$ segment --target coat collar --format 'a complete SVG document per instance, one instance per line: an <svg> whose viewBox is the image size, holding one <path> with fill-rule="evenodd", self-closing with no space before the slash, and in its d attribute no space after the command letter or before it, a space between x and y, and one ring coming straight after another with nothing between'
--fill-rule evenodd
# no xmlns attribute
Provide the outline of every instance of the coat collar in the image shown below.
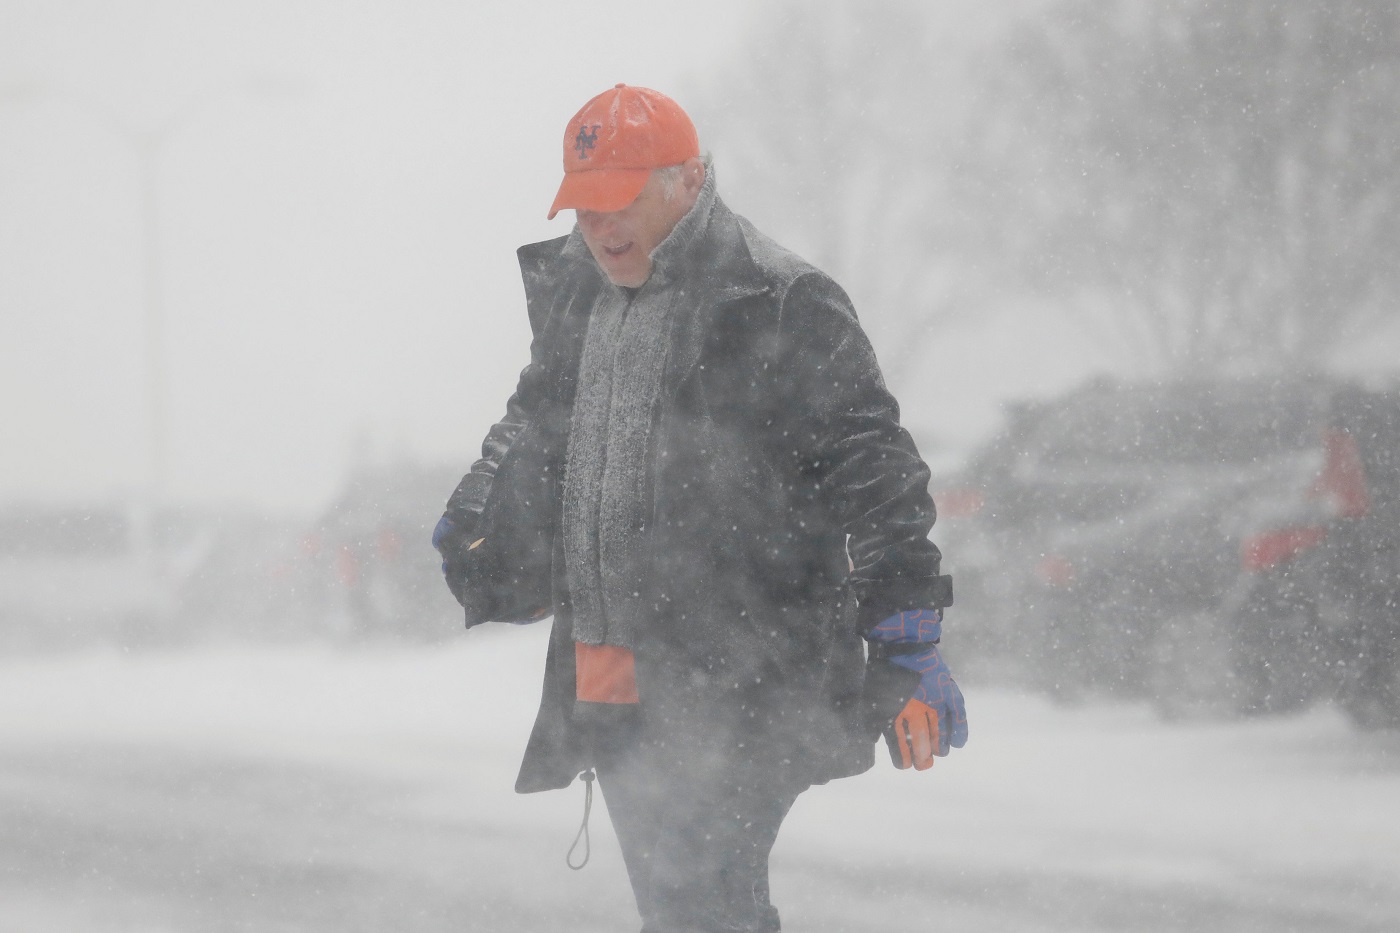
<svg viewBox="0 0 1400 933"><path fill-rule="evenodd" d="M666 382L673 392L694 368L717 319L733 304L769 291L769 279L753 255L750 247L752 230L715 195L708 222L681 256L669 257L673 275L680 284L681 306L676 309L676 326ZM536 336L564 327L567 318L590 313L599 288L609 287L577 227L566 236L521 247L518 251L532 328Z"/></svg>
<svg viewBox="0 0 1400 933"><path fill-rule="evenodd" d="M665 257L684 281L687 292L699 293L710 305L719 306L768 290L766 278L750 252L747 232L740 218L717 195L713 198L708 222L682 253ZM517 251L533 322L536 307L568 290L601 286L605 281L576 227L566 236L523 246Z"/></svg>

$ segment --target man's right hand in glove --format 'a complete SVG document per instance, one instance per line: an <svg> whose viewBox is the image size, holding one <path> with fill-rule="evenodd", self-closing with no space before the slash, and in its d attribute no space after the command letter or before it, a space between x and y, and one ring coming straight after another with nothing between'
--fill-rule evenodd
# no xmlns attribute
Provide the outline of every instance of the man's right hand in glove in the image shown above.
<svg viewBox="0 0 1400 933"><path fill-rule="evenodd" d="M922 674L914 695L894 720L891 727L891 751L898 754L897 767L924 770L933 765L935 756L941 757L949 754L950 747L963 748L967 739L967 720L963 696L935 645L916 654L899 655L888 659L893 663Z"/></svg>
<svg viewBox="0 0 1400 933"><path fill-rule="evenodd" d="M891 616L871 630L868 637L873 644L879 644L887 662L920 674L920 679L914 692L886 730L886 736L896 767L924 770L932 766L935 757L947 756L951 747L963 747L967 739L967 721L964 699L937 647L941 634L942 613L936 610L913 610Z"/></svg>

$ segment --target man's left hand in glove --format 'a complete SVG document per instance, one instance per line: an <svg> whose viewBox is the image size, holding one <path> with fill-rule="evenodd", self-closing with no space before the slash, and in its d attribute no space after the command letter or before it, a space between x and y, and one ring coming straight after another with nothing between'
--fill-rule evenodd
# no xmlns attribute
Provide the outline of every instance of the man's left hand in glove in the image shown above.
<svg viewBox="0 0 1400 933"><path fill-rule="evenodd" d="M432 543L441 555L443 573L449 588L465 612L465 622L467 629L492 619L515 624L527 624L548 618L553 608L548 605L526 608L511 602L508 594L502 604L502 591L497 587L490 561L481 562L479 549L487 539L477 535L478 521L456 519L445 514L439 521L433 532Z"/></svg>
<svg viewBox="0 0 1400 933"><path fill-rule="evenodd" d="M471 529L447 515L443 515L434 529L432 536L432 545L440 553L442 560L442 571L449 588L459 603L466 605L466 552L480 545L483 539L471 540Z"/></svg>
<svg viewBox="0 0 1400 933"><path fill-rule="evenodd" d="M896 767L924 770L932 766L935 757L947 756L951 747L962 748L967 741L967 723L964 698L936 647L941 635L941 610L914 610L891 616L872 629L867 637L875 648L889 662L919 674L920 679L913 695L884 732Z"/></svg>

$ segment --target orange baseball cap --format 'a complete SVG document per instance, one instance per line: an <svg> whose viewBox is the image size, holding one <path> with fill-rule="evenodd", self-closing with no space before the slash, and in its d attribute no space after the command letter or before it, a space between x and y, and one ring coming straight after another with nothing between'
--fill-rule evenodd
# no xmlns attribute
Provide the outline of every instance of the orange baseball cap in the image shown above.
<svg viewBox="0 0 1400 933"><path fill-rule="evenodd" d="M676 102L655 90L619 84L589 100L567 125L563 141L563 164L565 175L547 218L553 219L561 209L581 209L608 212L623 209L638 197L653 169L680 164L700 154L697 133L689 117Z"/></svg>

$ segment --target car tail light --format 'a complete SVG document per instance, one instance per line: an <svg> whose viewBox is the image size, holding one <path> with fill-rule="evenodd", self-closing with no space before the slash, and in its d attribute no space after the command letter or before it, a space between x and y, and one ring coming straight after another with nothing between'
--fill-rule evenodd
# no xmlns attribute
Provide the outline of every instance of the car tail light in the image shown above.
<svg viewBox="0 0 1400 933"><path fill-rule="evenodd" d="M1339 518L1362 518L1369 512L1370 501L1365 472L1356 439L1344 430L1329 430L1325 437L1326 458L1323 470L1309 492L1310 497L1327 501Z"/></svg>
<svg viewBox="0 0 1400 933"><path fill-rule="evenodd" d="M939 517L956 518L967 517L979 513L985 505L985 500L981 491L974 488L961 488L947 491L934 496Z"/></svg>
<svg viewBox="0 0 1400 933"><path fill-rule="evenodd" d="M1246 570L1263 571L1292 560L1305 551L1319 544L1326 538L1327 532L1324 527L1293 527L1261 533L1245 539L1242 549L1242 562Z"/></svg>
<svg viewBox="0 0 1400 933"><path fill-rule="evenodd" d="M340 583L348 587L354 587L360 580L360 560L350 545L344 545L336 555L336 574Z"/></svg>
<svg viewBox="0 0 1400 933"><path fill-rule="evenodd" d="M1364 467L1356 439L1343 429L1325 431L1322 468L1307 491L1306 499L1324 506L1322 516L1315 513L1311 521L1326 522L1334 518L1362 518L1369 512L1371 504ZM1250 536L1242 544L1242 561L1244 568L1251 571L1264 571L1293 560L1305 551L1318 545L1328 536L1325 525L1308 523L1278 528Z"/></svg>
<svg viewBox="0 0 1400 933"><path fill-rule="evenodd" d="M376 554L383 561L393 561L399 558L403 549L402 537L393 528L379 528L376 540Z"/></svg>
<svg viewBox="0 0 1400 933"><path fill-rule="evenodd" d="M1074 566L1070 561L1062 557L1051 555L1045 555L1037 563L1034 569L1035 576L1044 584L1057 587L1067 587L1072 583L1075 577Z"/></svg>

